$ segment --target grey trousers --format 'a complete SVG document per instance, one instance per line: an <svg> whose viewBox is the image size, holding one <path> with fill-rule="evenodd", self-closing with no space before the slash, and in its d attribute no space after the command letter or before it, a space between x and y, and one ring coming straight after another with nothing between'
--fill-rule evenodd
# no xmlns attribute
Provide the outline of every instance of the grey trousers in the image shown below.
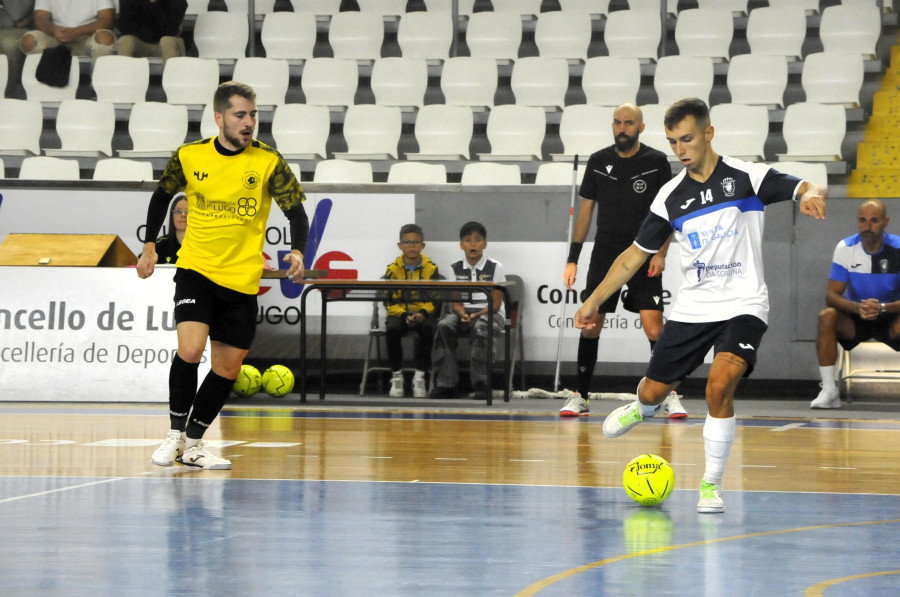
<svg viewBox="0 0 900 597"><path fill-rule="evenodd" d="M470 371L470 380L473 385L487 382L487 352L489 327L487 316L480 316L472 328L464 329L458 316L451 312L441 317L437 325L431 357L432 363L434 385L452 388L458 386L459 374L456 353L459 335L467 333L471 334L472 340ZM504 317L496 312L493 317L494 346L499 346L499 338L504 326Z"/></svg>

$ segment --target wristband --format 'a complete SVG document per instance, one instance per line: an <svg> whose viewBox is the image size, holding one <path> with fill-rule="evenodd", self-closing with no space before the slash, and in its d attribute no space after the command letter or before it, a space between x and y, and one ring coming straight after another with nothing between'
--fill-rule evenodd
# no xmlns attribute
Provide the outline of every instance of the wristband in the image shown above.
<svg viewBox="0 0 900 597"><path fill-rule="evenodd" d="M570 243L569 253L567 259L567 263L577 263L579 259L583 246L583 242L574 242L574 241Z"/></svg>
<svg viewBox="0 0 900 597"><path fill-rule="evenodd" d="M880 313L882 313L883 314L887 312L885 303L880 303Z"/></svg>

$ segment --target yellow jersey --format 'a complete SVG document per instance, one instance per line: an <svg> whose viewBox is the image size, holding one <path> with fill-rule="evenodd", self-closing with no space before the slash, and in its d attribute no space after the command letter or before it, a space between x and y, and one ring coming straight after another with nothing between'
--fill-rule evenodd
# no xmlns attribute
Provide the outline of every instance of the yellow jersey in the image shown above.
<svg viewBox="0 0 900 597"><path fill-rule="evenodd" d="M257 294L263 269L263 251L267 221L273 198L284 213L305 201L304 191L282 156L273 148L255 139L242 151L233 155L220 153L216 148L215 137L182 145L174 152L159 182L159 186L168 193L174 194L183 189L188 201L188 223L176 266L196 271L217 284L245 294Z"/></svg>

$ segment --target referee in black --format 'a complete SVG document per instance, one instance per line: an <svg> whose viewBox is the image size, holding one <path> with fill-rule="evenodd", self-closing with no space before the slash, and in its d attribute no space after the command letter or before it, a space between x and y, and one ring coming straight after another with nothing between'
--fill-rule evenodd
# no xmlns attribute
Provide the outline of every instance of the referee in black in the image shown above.
<svg viewBox="0 0 900 597"><path fill-rule="evenodd" d="M640 143L639 137L645 126L640 108L631 102L616 107L611 124L615 143L590 155L579 193L582 200L575 226L563 278L566 287L571 290L576 280L578 260L596 208L597 214L597 230L586 281L586 290L589 295L603 278L618 255L632 243L658 191L672 176L671 167L664 153ZM639 314L643 329L652 348L662 329L662 275L668 243L653 258L646 262L630 281L622 298L624 309ZM559 413L564 417L580 416L589 412L589 390L597 359L600 333L607 313L615 312L620 298L618 291L601 306L594 319L596 326L591 329L582 329L577 353L577 392L570 397ZM674 392L666 401L666 410L671 418L682 418L688 416Z"/></svg>

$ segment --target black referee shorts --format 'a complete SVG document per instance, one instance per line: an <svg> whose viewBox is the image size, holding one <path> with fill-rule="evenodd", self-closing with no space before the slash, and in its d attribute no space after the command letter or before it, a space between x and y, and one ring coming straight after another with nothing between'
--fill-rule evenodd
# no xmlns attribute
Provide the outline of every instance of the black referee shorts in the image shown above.
<svg viewBox="0 0 900 597"><path fill-rule="evenodd" d="M617 291L606 300L599 308L598 313L615 313L621 293L623 307L630 312L637 313L643 310L652 310L663 311L662 298L662 276L648 277L650 259L648 259L628 282L624 291ZM586 280L586 289L588 294L592 293L603 279L617 257L621 254L622 250L595 242Z"/></svg>

